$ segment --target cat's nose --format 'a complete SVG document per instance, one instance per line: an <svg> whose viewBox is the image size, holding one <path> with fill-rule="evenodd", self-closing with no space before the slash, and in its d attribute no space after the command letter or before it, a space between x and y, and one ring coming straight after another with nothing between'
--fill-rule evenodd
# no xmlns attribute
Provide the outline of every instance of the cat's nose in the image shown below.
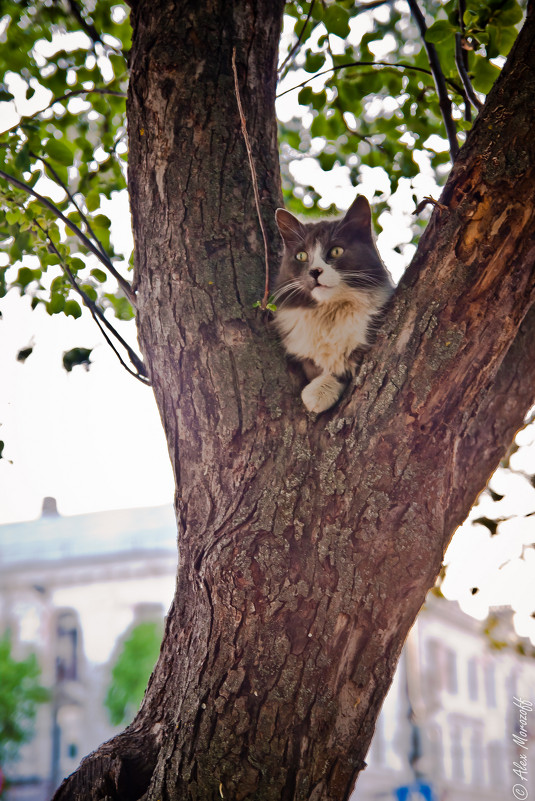
<svg viewBox="0 0 535 801"><path fill-rule="evenodd" d="M310 270L309 271L309 275L317 281L319 277L323 272L324 271L320 268L314 268Z"/></svg>

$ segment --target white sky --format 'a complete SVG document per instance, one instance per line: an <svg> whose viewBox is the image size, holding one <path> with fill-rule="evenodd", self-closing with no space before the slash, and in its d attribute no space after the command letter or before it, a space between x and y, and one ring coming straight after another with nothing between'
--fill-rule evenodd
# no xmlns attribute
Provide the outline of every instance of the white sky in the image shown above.
<svg viewBox="0 0 535 801"><path fill-rule="evenodd" d="M0 460L0 523L38 518L44 496L56 496L60 513L66 515L109 509L157 505L173 502L173 480L161 423L150 388L144 386L124 372L86 311L78 321L59 315L50 318L41 307L32 313L27 298L20 298L16 290L0 301L3 318L0 323L0 438L5 441L5 459ZM465 525L455 537L445 559L450 565L443 589L447 597L459 599L465 611L483 619L490 604L511 603L517 611L516 625L520 634L535 636L535 622L530 616L535 608L535 550L526 549L523 560L507 563L511 551L520 556L523 545L535 540L535 516L523 518L524 512L535 511L535 490L520 476L501 475L492 480L495 491L508 491L502 513L519 515L516 521L503 525L504 535L490 538L486 528ZM407 225L413 210L410 181L402 180L398 191L390 202L390 211L381 217L382 230L377 245L393 276L398 279L413 250ZM344 167L324 174L314 160L304 159L291 165L295 176L317 186L327 207L332 201L346 208L355 196ZM127 254L131 245L130 221L125 194L115 196L104 210L112 219L112 234L117 247ZM95 347L90 372L77 367L68 375L62 367L62 352L76 346ZM388 188L383 170L363 167L361 191L369 197ZM419 161L421 172L412 184L419 197L439 194L424 156ZM524 435L525 446L516 459L517 468L535 472L534 433ZM296 113L296 103L287 96L277 104L280 118ZM37 95L28 103L19 102L18 111L28 114L46 104ZM34 354L23 365L15 360L17 352L34 341ZM6 128L15 121L15 110L2 103L2 123ZM124 337L135 343L135 324L116 323ZM294 75L288 85L294 85L304 79ZM480 592L472 597L470 588L480 586ZM401 245L403 256L392 249ZM485 514L479 509L473 516Z"/></svg>

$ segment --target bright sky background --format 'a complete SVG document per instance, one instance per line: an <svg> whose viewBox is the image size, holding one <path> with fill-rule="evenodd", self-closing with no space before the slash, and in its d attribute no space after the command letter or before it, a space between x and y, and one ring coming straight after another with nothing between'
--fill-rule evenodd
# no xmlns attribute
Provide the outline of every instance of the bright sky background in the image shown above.
<svg viewBox="0 0 535 801"><path fill-rule="evenodd" d="M87 312L78 321L58 315L49 317L41 306L32 313L29 302L14 290L0 301L0 423L0 438L5 441L4 459L0 460L0 524L39 517L43 496L56 496L60 514L71 515L100 510L167 504L173 501L173 480L163 432L151 390L128 375L104 341ZM456 534L445 559L450 565L443 589L447 597L459 599L463 609L481 619L486 615L489 604L510 604L517 610L516 623L519 634L535 636L535 620L530 617L535 608L535 550L523 547L535 541L535 516L523 516L535 511L535 490L522 475L508 475L502 471L491 481L494 491L507 493L499 508L500 516L517 518L501 526L502 535L491 538L486 527L466 525ZM383 230L378 239L379 251L397 280L414 251L407 225L414 207L409 181L401 181L397 194L390 200L390 212L380 217ZM295 177L318 187L326 207L332 202L346 209L356 194L343 167L324 174L313 159L304 159L291 165ZM117 248L128 256L132 242L127 198L123 192L102 208L112 220L112 235ZM94 347L90 372L77 367L69 375L62 367L62 353L75 346ZM514 457L514 468L535 473L535 434L534 427L522 434L523 449ZM361 167L362 190L369 197L388 189L388 181L382 169ZM411 186L420 197L439 194L424 156L419 159L421 173ZM297 113L291 94L278 102L278 112L282 121ZM31 101L18 101L19 112L30 113L45 105L37 93ZM9 127L16 119L14 108L2 103L2 127ZM115 322L123 335L135 344L135 324ZM18 351L32 343L35 350L24 365L16 361ZM309 76L293 75L281 89L289 88ZM475 585L482 589L474 596L469 592ZM483 506L472 517L485 515ZM511 556L524 556L509 562Z"/></svg>

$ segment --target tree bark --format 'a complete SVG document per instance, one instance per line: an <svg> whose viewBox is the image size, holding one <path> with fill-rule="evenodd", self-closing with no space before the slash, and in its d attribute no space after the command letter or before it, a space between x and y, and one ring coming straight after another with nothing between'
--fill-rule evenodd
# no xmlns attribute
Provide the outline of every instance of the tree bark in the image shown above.
<svg viewBox="0 0 535 801"><path fill-rule="evenodd" d="M298 379L288 367L267 322L252 306L264 294L263 248L233 85L231 55L236 46L240 88L257 169L264 222L270 234L272 270L279 246L272 213L281 202L274 109L275 69L283 1L140 2L135 5L129 105L130 187L135 239L139 334L166 434L175 475L180 567L161 654L139 715L129 729L86 759L55 796L62 799L320 801L347 799L360 770L406 634L439 571L445 547L508 446L534 396L535 362L534 264L535 260L535 140L532 134L535 87L535 24L530 15L502 74L459 155L441 200L447 210L436 211L389 309L377 341L340 406L316 419L306 414L298 395Z"/></svg>

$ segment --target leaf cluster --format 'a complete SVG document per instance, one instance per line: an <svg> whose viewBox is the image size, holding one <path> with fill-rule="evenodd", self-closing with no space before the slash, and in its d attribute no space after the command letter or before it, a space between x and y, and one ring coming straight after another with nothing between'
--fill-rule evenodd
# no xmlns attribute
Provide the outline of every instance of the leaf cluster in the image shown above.
<svg viewBox="0 0 535 801"><path fill-rule="evenodd" d="M0 676L2 677L0 691L0 766L15 759L21 746L32 738L33 726L39 704L49 701L50 692L39 684L40 668L34 653L24 659L18 660L13 657L10 635L7 631L0 639Z"/></svg>
<svg viewBox="0 0 535 801"><path fill-rule="evenodd" d="M142 699L150 676L158 657L162 635L162 628L160 624L148 621L140 623L132 628L112 669L111 680L104 703L108 711L110 722L114 725L120 725L131 721L138 709Z"/></svg>
<svg viewBox="0 0 535 801"><path fill-rule="evenodd" d="M102 210L102 202L126 187L125 166L127 157L125 111L127 76L126 58L131 33L126 6L104 2L83 5L75 0L63 3L34 0L8 0L2 3L2 37L6 43L0 50L0 111L19 111L20 120L0 135L0 226L0 249L5 254L0 273L0 298L12 286L31 297L32 308L42 304L48 313L80 317L83 298L73 285L75 281L89 299L103 309L110 307L119 319L131 319L134 313L122 290L109 275L107 264L121 261L110 238L110 219ZM29 188L49 201L48 206L27 192ZM21 185L15 185L4 176L14 177ZM77 235L77 230L85 234L85 240ZM98 264L99 253L105 269Z"/></svg>
<svg viewBox="0 0 535 801"><path fill-rule="evenodd" d="M292 176L291 163L309 156L317 159L325 174L343 166L354 186L362 182L362 167L381 167L387 174L392 195L403 178L412 183L422 168L422 154L440 185L445 180L452 159L447 146L444 118L429 57L429 46L435 49L445 83L453 122L460 144L475 117L455 59L456 33L461 37L463 66L477 98L481 102L500 73L500 67L515 38L524 13L517 0L422 0L416 8L422 12L422 26L414 13L416 5L399 1L361 3L354 0L320 1L288 3L287 12L294 19L293 38L288 49L292 56L283 58L281 72L285 94L293 86L301 109L292 120L280 126L285 201L295 211L314 213L320 197L313 186L299 185ZM379 197L377 212L385 208L388 192Z"/></svg>

